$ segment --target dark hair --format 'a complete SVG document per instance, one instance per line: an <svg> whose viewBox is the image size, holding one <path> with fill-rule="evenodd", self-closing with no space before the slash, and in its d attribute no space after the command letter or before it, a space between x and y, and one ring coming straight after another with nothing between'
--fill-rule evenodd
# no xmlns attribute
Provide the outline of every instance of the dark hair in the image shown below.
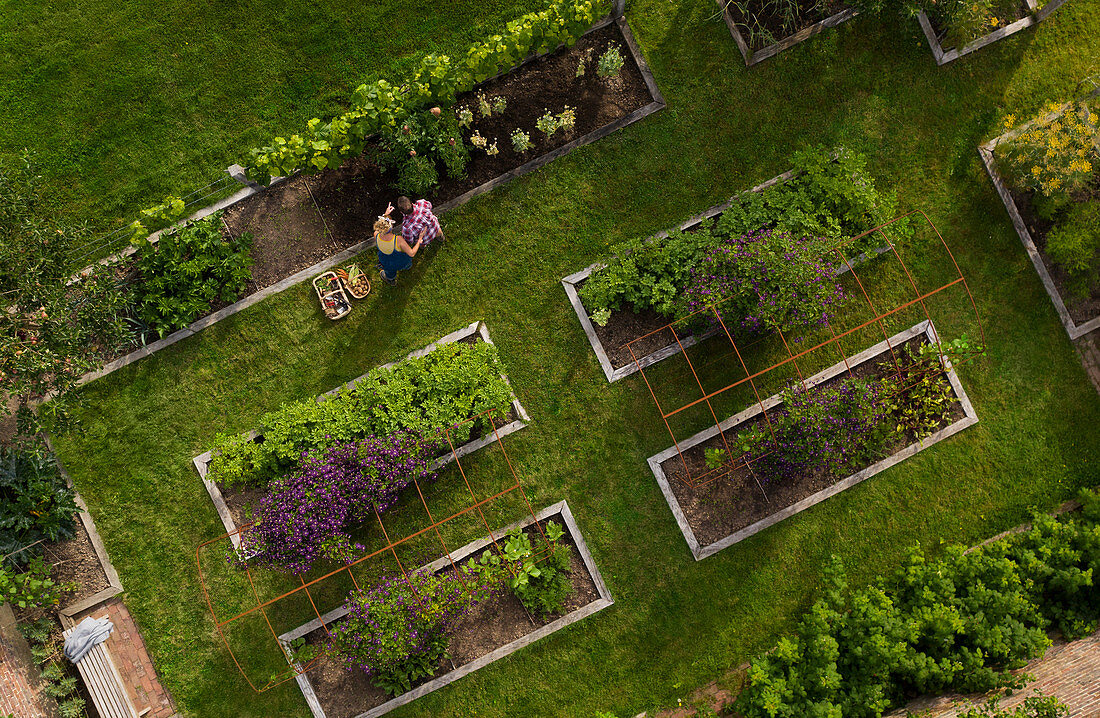
<svg viewBox="0 0 1100 718"><path fill-rule="evenodd" d="M403 213L408 213L412 208L412 203L410 199L406 196L402 196L397 199L396 205L399 210Z"/></svg>

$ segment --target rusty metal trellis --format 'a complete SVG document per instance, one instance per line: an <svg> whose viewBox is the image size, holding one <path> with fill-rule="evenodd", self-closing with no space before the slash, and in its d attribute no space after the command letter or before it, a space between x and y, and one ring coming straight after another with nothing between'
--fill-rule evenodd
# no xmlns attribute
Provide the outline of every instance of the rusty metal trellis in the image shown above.
<svg viewBox="0 0 1100 718"><path fill-rule="evenodd" d="M361 588L352 568L379 556L392 557L416 599L420 601L415 584L409 581L410 570L406 569L397 553L397 548L421 536L434 535L455 573L465 585L467 578L455 565L451 552L440 531L441 527L463 516L477 514L495 551L500 551L499 537L492 529L485 514L485 507L514 493L521 498L534 527L542 534L546 546L546 537L501 440L495 418L489 410L441 431L469 497L469 502L459 510L443 518L434 517L420 482L414 478L413 482L428 524L404 537L392 539L380 514L375 510L375 518L385 543L382 547L346 561L343 565L308 581L301 574L297 574L300 585L273 598L261 599L247 561L242 565L255 602L253 606L228 618L220 618L215 610L203 568L202 552L205 547L224 541L232 535L227 533L198 545L196 549L196 559L202 592L218 633L235 666L254 691L263 692L282 684L313 668L322 657L317 656L302 666L288 660L288 670L259 686L250 678L232 647L225 630L229 625L258 613L262 616L273 641L281 653L286 653L273 626L268 612L275 606L295 596L304 595L325 632L330 633L310 588L328 579L346 573L357 591ZM486 497L478 496L468 477L453 439L454 429L483 418L490 422L495 445L501 450L511 482L498 492ZM234 534L242 534L254 526L254 521L237 529ZM547 557L540 551L534 555L536 562ZM436 481L453 480L442 477Z"/></svg>
<svg viewBox="0 0 1100 718"><path fill-rule="evenodd" d="M829 337L797 352L793 351L787 335L779 328L738 342L721 309L730 299L710 305L624 344L638 369L673 441L683 469L679 480L692 488L700 488L741 470L748 472L765 498L769 500L764 484L752 465L769 454L757 454L750 458L745 451L733 451L713 401L736 389L750 390L768 431L774 440L774 428L758 384L769 375L788 365L798 377L793 382L807 390L806 375L798 361L828 348L838 348L847 376L855 376L847 355L840 347L840 340L862 330L875 327L882 333L893 367L892 378L900 378L916 368L916 363L905 364L891 341L885 322L909 309L919 310L930 324L932 319L927 303L933 298L956 287L963 288L973 312L980 338L978 347L960 358L965 362L984 352L985 337L977 307L971 291L954 255L939 231L923 211L916 210L835 245L830 250L846 268L842 273L851 277L858 290L853 293L870 310L871 318L849 327L837 327L827 319L823 321ZM931 228L950 261L955 276L928 291L920 290L897 245L883 232L887 227L919 217ZM681 384L685 373L699 389L699 397L673 408L664 406L658 396L656 374L658 365L644 366L633 346L661 333L671 333L689 370L675 376L672 381ZM884 242L883 258L892 258L900 267L902 276L898 281L910 295L907 300L883 307L877 304L857 271L858 264L849 259L843 249L871 235L878 235ZM724 336L730 350L725 356L734 357L743 375L737 380L709 391L701 380L699 369L682 343L683 334L676 329L696 325L707 316L719 330L712 340L695 348L707 347L711 356L714 343ZM706 408L723 444L725 460L719 467L693 471L680 447L681 441L669 420L703 404ZM787 356L762 369L751 371L745 357L751 349L774 336L779 340ZM938 374L950 366L937 331L934 335L938 367L927 370L926 374ZM912 378L918 383L926 376L918 373ZM914 385L908 384L897 389L902 392Z"/></svg>

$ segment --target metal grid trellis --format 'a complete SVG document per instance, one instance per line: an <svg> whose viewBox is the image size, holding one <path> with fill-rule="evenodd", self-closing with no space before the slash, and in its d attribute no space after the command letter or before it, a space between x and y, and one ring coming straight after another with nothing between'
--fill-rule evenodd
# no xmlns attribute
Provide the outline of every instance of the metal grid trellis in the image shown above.
<svg viewBox="0 0 1100 718"><path fill-rule="evenodd" d="M468 515L478 517L495 551L500 552L502 536L493 530L485 513L488 506L512 494L519 496L534 527L543 538L542 546L547 546L546 537L501 440L496 420L490 412L485 412L440 432L444 437L468 496L468 502L460 509L444 517L434 515L421 482L414 478L412 482L428 523L417 530L402 537L392 537L381 514L376 510L373 515L384 541L383 546L346 561L344 565L307 580L302 574L296 574L299 585L272 598L261 599L252 571L246 561L243 567L254 603L251 607L228 618L218 617L203 567L202 552L205 547L222 542L230 537L229 532L196 546L196 558L203 595L219 635L235 666L254 691L263 692L282 684L313 668L322 657L316 657L301 666L287 656L289 669L258 686L243 667L226 634L226 627L259 613L279 652L286 655L268 612L277 605L295 597L305 596L315 616L328 636L329 631L311 588L337 576L348 576L356 591L362 588L352 569L374 559L393 559L415 597L420 601L415 584L408 579L415 569L406 568L396 550L421 537L433 536L442 550L441 557L447 557L450 567L465 585L468 579L454 562L451 550L440 531L442 527ZM479 496L468 476L453 438L454 429L484 417L490 421L495 444L501 452L510 479L502 489L491 495ZM235 533L243 534L253 526L255 522L239 527ZM544 550L535 552L534 559L540 561L547 557Z"/></svg>
<svg viewBox="0 0 1100 718"><path fill-rule="evenodd" d="M981 338L978 347L967 352L963 359L968 360L980 354L985 346L985 338L976 304L968 284L951 250L936 227L923 211L916 210L836 245L831 250L847 268L847 276L858 289L852 294L863 302L871 317L850 326L838 326L827 318L822 320L828 336L806 348L794 351L801 337L792 337L778 328L739 342L739 333L723 313L723 306L729 299L706 307L626 344L673 441L683 467L681 481L693 488L700 488L737 472L747 472L767 500L768 493L754 465L771 453L751 455L732 445L721 425L724 418L714 403L738 390L750 390L774 445L775 433L760 384L781 370L794 371L790 381L804 391L810 389L805 378L814 372L805 372L800 362L828 348L839 348L841 340L869 328L877 328L886 342L893 370L885 377L895 379L895 394L904 392L931 374L938 375L948 367L939 333L935 333L936 367L912 361L892 343L885 321L910 309L920 311L930 323L932 318L927 303L934 297L957 286L963 289L971 306ZM902 252L883 230L912 217L920 217L935 235L950 261L955 274L952 278L929 289L921 289L903 258ZM670 332L682 350L680 354L698 391L698 397L670 408L658 398L659 387L654 376L658 367L642 367L633 345L661 332ZM875 301L843 249L872 234L879 234L890 249L881 256L897 261L909 297L906 301L882 303ZM709 390L701 378L701 368L681 343L689 327L708 318L719 330L711 343L726 339L730 350L727 355L740 368L739 379ZM681 439L671 422L691 409L704 406L721 439L726 459L719 466L693 470L680 447ZM753 347L777 338L785 357L761 369L751 369L746 359ZM856 376L846 353L839 351L847 376ZM884 394L879 401L891 398Z"/></svg>

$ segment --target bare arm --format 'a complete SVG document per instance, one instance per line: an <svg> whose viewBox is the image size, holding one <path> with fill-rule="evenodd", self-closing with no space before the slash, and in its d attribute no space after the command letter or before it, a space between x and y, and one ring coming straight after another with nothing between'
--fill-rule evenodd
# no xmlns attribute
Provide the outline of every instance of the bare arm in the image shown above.
<svg viewBox="0 0 1100 718"><path fill-rule="evenodd" d="M398 248L404 253L410 257L414 257L422 245L419 241L415 246L410 247L402 235L398 234L396 236Z"/></svg>

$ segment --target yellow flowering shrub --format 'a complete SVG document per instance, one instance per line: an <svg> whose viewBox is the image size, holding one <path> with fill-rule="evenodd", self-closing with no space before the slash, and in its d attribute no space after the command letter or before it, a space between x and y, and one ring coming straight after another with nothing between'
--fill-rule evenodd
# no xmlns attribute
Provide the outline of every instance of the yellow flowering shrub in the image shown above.
<svg viewBox="0 0 1100 718"><path fill-rule="evenodd" d="M998 150L998 154L1012 183L1018 187L1036 190L1047 196L1059 193L1067 195L1083 189L1090 179L1100 157L1100 125L1098 115L1083 102L1071 104L1066 112L1047 122L1037 122L1031 129ZM1051 102L1045 106L1039 117L1059 111L1058 105ZM1015 126L1016 118L1010 115L1005 118L1005 129Z"/></svg>

